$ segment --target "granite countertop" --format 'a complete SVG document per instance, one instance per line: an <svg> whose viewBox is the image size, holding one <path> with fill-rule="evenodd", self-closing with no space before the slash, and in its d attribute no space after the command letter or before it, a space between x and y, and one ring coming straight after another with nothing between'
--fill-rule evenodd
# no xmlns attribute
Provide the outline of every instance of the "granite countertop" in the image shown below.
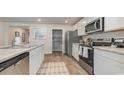
<svg viewBox="0 0 124 93"><path fill-rule="evenodd" d="M17 48L0 48L0 63L5 61L9 59L19 55L23 53L28 52L39 47L43 45L44 44L40 45L33 45L29 47ZM27 45L26 44L26 46L27 46Z"/></svg>
<svg viewBox="0 0 124 93"><path fill-rule="evenodd" d="M116 48L108 46L97 46L92 48L102 50L115 53L119 54L124 55L124 48Z"/></svg>

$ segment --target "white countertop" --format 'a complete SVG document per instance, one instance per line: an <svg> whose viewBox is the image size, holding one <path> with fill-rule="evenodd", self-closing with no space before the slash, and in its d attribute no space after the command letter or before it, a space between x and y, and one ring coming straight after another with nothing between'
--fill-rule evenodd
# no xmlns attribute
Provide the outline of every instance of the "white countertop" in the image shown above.
<svg viewBox="0 0 124 93"><path fill-rule="evenodd" d="M103 46L97 46L93 48L98 49L106 51L115 53L119 54L124 55L124 48L116 48Z"/></svg>
<svg viewBox="0 0 124 93"><path fill-rule="evenodd" d="M44 44L40 45L33 45L30 47L20 48L16 48L4 49L0 49L0 63L5 61L9 59L19 55L23 53L28 52L43 45Z"/></svg>

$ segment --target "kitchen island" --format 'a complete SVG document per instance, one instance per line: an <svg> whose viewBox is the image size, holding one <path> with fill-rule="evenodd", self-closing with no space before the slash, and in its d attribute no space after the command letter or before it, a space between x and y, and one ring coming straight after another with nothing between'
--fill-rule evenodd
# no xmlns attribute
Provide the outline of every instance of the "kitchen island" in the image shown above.
<svg viewBox="0 0 124 93"><path fill-rule="evenodd" d="M22 46L21 47L4 47L4 48L0 48L0 69L4 68L2 66L4 66L5 67L6 64L9 64L11 62L12 63L13 60L16 62L10 65L9 67L6 68L7 68L1 71L0 74L6 74L6 73L3 73L4 72L4 70L7 72L7 71L10 71L11 72L10 70L13 70L14 72L13 73L7 73L7 74L17 74L18 75L18 74L23 74L23 73L20 73L22 69L23 72L26 71L26 73L24 73L25 74L35 75L41 65L44 59L44 49L43 49L44 48L44 45L43 44L42 45L27 45L22 47ZM26 57L25 62L23 62L24 64L23 64L22 68L19 69L18 71L14 71L14 68L17 68L17 69L15 69L16 70L18 69L16 65L21 64L22 63L22 59L24 56ZM9 70L10 67L14 66L14 68ZM23 67L25 67L25 69L27 68L27 70L24 70L24 68ZM18 62L15 61L16 59ZM9 69L6 71L6 69ZM7 63L5 64L5 63ZM25 64L25 63L27 63ZM26 55L26 56L25 56ZM21 59L20 59L21 58ZM18 60L17 60L18 59ZM19 59L20 59L20 60ZM24 61L24 60L23 60ZM4 65L5 64L5 65ZM24 70L24 71L23 70Z"/></svg>

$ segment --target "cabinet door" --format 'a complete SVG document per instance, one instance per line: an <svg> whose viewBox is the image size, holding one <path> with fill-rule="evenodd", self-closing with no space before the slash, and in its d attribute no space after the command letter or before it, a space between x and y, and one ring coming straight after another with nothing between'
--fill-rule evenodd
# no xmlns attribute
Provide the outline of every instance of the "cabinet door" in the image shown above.
<svg viewBox="0 0 124 93"><path fill-rule="evenodd" d="M85 17L86 23L89 23L97 19L98 18L100 17Z"/></svg>
<svg viewBox="0 0 124 93"><path fill-rule="evenodd" d="M79 45L77 43L75 46L75 57L78 62L79 60Z"/></svg>
<svg viewBox="0 0 124 93"><path fill-rule="evenodd" d="M79 45L77 44L73 44L72 51L72 55L78 62L79 60Z"/></svg>
<svg viewBox="0 0 124 93"><path fill-rule="evenodd" d="M94 73L97 75L111 75L124 74L124 64L122 64L118 62L113 60L106 57L98 56L100 55L95 55L96 59L95 57L94 64Z"/></svg>
<svg viewBox="0 0 124 93"><path fill-rule="evenodd" d="M73 27L74 30L78 30L78 23L76 23Z"/></svg>
<svg viewBox="0 0 124 93"><path fill-rule="evenodd" d="M76 49L75 51L76 48L74 43L74 57L76 60Z"/></svg>
<svg viewBox="0 0 124 93"><path fill-rule="evenodd" d="M78 36L81 36L86 35L85 30L86 21L85 18L81 20L78 24Z"/></svg>
<svg viewBox="0 0 124 93"><path fill-rule="evenodd" d="M29 65L30 63L30 69L29 67L30 71L30 74L36 74L42 63L44 58L43 59L44 55L43 53L42 55L42 47L44 46L37 48L31 51L30 50L30 54L29 61L30 59L29 63L30 61Z"/></svg>
<svg viewBox="0 0 124 93"><path fill-rule="evenodd" d="M124 17L105 17L105 31L110 31L115 30L124 29Z"/></svg>
<svg viewBox="0 0 124 93"><path fill-rule="evenodd" d="M110 57L112 56L107 54L106 52L106 55L104 51L103 50L104 54L105 55L100 54L98 54L103 52L99 50L99 51L94 51L94 74L97 75L111 75L124 74L124 63L119 61L118 59L116 60L113 58L111 58L115 56ZM99 52L97 53L95 52Z"/></svg>
<svg viewBox="0 0 124 93"><path fill-rule="evenodd" d="M30 74L36 74L36 73L38 70L40 64L39 63L39 54L35 54L35 55L30 57Z"/></svg>

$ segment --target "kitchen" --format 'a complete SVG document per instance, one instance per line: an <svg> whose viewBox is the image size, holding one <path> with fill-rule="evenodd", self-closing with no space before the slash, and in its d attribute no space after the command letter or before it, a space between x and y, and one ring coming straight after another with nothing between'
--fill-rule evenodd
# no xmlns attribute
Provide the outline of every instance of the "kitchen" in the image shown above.
<svg viewBox="0 0 124 93"><path fill-rule="evenodd" d="M124 61L123 63L124 55L124 17L45 17L39 17L41 18L33 17L6 17L1 17L0 20L0 41L0 74L7 75L5 74L14 75L12 74L19 75L113 75L124 74Z"/></svg>

